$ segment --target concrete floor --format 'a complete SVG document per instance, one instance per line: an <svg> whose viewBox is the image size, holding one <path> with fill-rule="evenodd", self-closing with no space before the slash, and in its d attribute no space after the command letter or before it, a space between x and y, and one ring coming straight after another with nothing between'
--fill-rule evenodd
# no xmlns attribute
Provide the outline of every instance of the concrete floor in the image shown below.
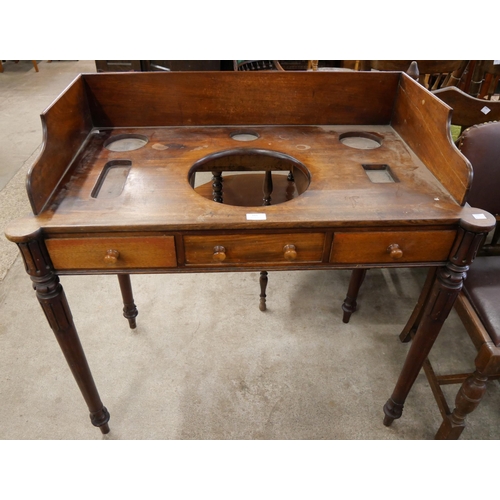
<svg viewBox="0 0 500 500"><path fill-rule="evenodd" d="M268 312L258 310L258 273L186 275L138 275L132 277L136 302L139 309L138 328L133 332L121 314L121 300L116 277L62 277L76 324L104 404L111 413L111 433L105 437L90 424L87 409L35 297L14 245L3 238L4 223L29 211L23 184L25 173L37 155L42 138L39 115L79 72L92 72L96 69L92 61L39 63L39 74L28 61L17 64L7 62L0 77L0 225L2 236L0 276L0 440L131 440L200 439L406 440L432 439L440 423L440 415L425 377L421 373L406 402L403 418L384 428L382 407L392 392L409 346L401 344L397 337L414 307L426 270L410 269L369 271L361 293L359 310L348 325L342 324L340 307L347 289L349 271L271 272L268 291ZM431 355L437 372L472 369L475 352L458 318L453 311ZM491 440L500 438L499 415L500 392L498 382L492 382L480 407L471 415L461 440ZM458 385L446 388L451 405Z"/></svg>

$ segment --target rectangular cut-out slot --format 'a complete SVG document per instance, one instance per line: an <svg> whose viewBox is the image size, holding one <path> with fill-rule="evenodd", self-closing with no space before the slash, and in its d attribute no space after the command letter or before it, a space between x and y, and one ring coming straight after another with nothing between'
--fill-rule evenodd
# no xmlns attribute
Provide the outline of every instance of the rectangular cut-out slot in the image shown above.
<svg viewBox="0 0 500 500"><path fill-rule="evenodd" d="M363 164L362 166L366 173L372 183L391 183L398 182L398 180L391 170L389 165L383 164Z"/></svg>
<svg viewBox="0 0 500 500"><path fill-rule="evenodd" d="M122 192L131 168L132 162L129 160L114 160L106 163L91 194L93 198L109 199L118 197Z"/></svg>

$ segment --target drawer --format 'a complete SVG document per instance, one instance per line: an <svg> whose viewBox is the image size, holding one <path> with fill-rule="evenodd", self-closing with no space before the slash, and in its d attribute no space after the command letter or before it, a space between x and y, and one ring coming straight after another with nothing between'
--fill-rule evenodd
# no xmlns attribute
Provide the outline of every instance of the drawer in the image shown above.
<svg viewBox="0 0 500 500"><path fill-rule="evenodd" d="M330 258L330 263L379 263L438 262L446 261L456 236L456 232L452 230L444 231L410 231L347 233L336 232L334 236Z"/></svg>
<svg viewBox="0 0 500 500"><path fill-rule="evenodd" d="M70 238L46 239L46 245L55 269L61 270L84 269L114 269L165 268L177 266L174 236L152 236L150 237L130 237Z"/></svg>
<svg viewBox="0 0 500 500"><path fill-rule="evenodd" d="M292 233L288 234L275 234L188 236L184 236L185 258L186 265L216 265L281 263L285 265L290 263L321 262L323 255L325 237L324 233Z"/></svg>

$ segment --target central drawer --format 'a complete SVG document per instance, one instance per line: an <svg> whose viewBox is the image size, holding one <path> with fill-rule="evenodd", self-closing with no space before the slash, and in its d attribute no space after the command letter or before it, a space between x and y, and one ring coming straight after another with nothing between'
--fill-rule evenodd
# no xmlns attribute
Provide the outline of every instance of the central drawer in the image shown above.
<svg viewBox="0 0 500 500"><path fill-rule="evenodd" d="M325 233L290 233L288 234L264 234L242 235L213 235L205 236L197 235L184 237L185 259L186 265L209 265L260 264L270 263L277 264L288 264L310 262L322 262L325 239Z"/></svg>

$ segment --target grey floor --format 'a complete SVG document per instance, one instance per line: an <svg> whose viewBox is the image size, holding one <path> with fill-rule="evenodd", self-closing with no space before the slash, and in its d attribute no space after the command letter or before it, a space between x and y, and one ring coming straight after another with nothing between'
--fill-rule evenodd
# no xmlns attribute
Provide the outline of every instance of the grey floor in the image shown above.
<svg viewBox="0 0 500 500"><path fill-rule="evenodd" d="M111 415L111 433L104 437L89 422L87 409L34 295L15 246L2 236L6 222L29 211L23 184L26 171L36 158L43 137L39 115L79 72L92 72L96 69L92 61L40 61L38 74L30 62L6 62L0 80L0 321L0 440L116 440L215 439L392 440L432 439L440 423L440 415L425 377L421 373L407 400L402 418L388 428L383 426L382 406L391 394L409 346L399 343L398 336L416 301L425 273L424 269L370 270L360 296L360 308L348 325L342 324L340 307L347 288L350 271L270 272L267 313L258 310L258 273L186 275L133 275L134 296L139 309L138 328L133 332L121 314L121 301L117 280L114 276L61 278L100 394ZM453 311L432 353L436 371L467 370L473 367L474 350ZM492 382L480 407L471 415L461 440L491 440L500 438L499 415L500 392L498 382ZM450 405L458 387L447 387Z"/></svg>

